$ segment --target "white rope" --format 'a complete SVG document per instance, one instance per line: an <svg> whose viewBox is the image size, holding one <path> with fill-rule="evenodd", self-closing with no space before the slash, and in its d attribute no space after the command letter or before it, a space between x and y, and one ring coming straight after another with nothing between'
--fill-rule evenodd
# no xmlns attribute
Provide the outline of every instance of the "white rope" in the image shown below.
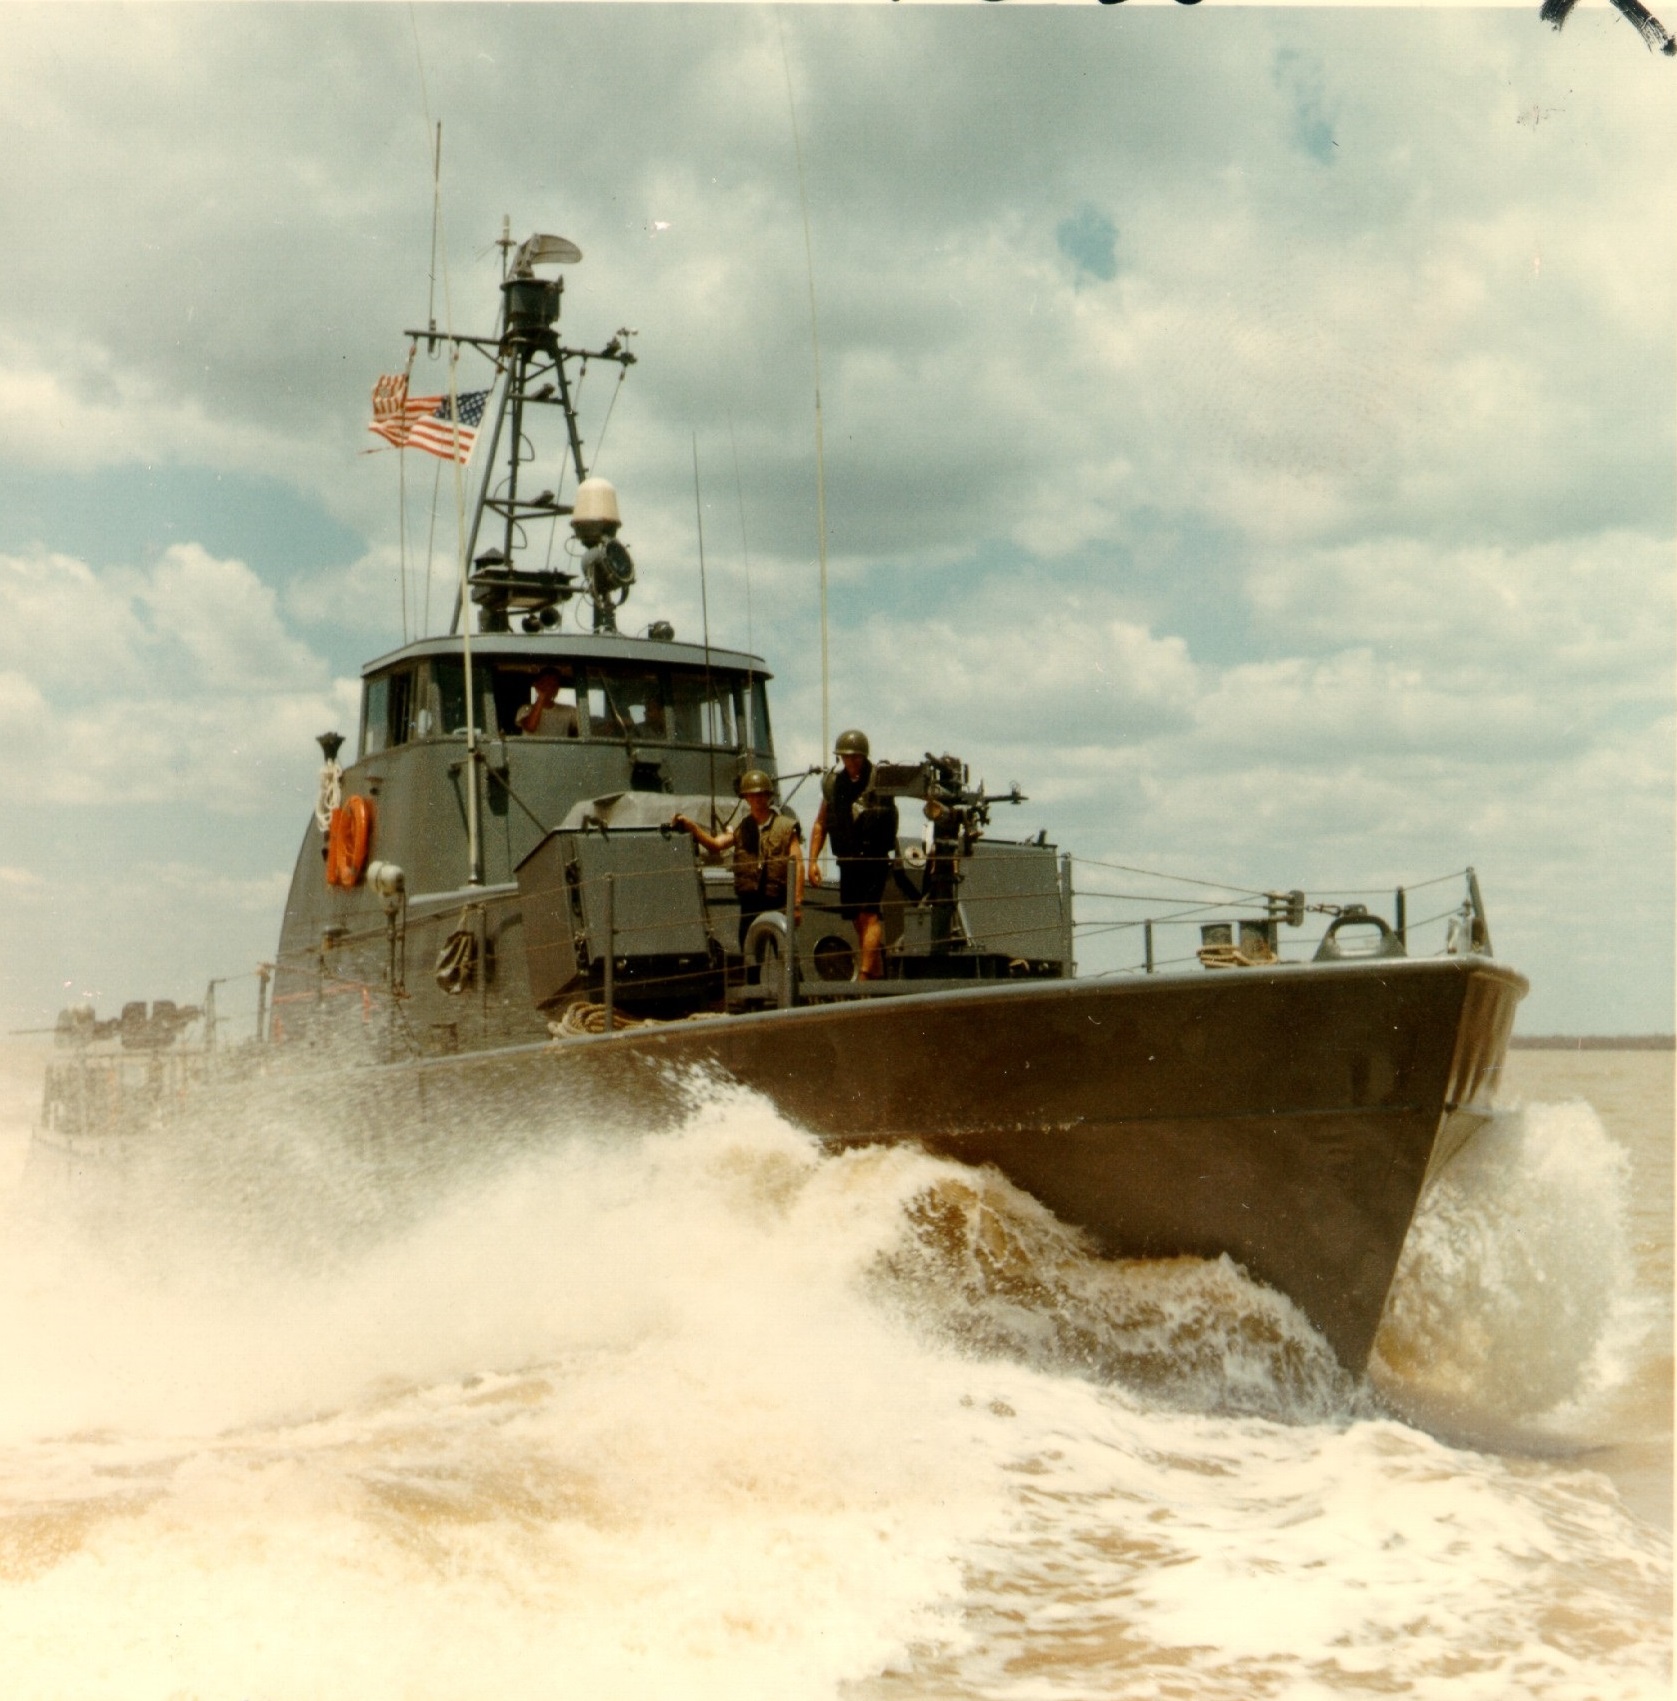
<svg viewBox="0 0 1677 1701"><path fill-rule="evenodd" d="M567 1006L560 1019L548 1021L548 1030L555 1038L568 1039L606 1034L606 1010L603 1004L580 1000ZM617 1030L673 1024L658 1018L630 1016L619 1009L613 1011L613 1027ZM698 1011L672 1020L676 1022L712 1019L716 1012Z"/></svg>
<svg viewBox="0 0 1677 1701"><path fill-rule="evenodd" d="M335 760L328 760L321 769L315 816L317 824L322 832L329 832L332 814L342 806L342 769Z"/></svg>
<svg viewBox="0 0 1677 1701"><path fill-rule="evenodd" d="M1198 960L1208 969L1264 966L1278 961L1276 954L1267 947L1243 946L1223 943L1203 946L1196 953Z"/></svg>

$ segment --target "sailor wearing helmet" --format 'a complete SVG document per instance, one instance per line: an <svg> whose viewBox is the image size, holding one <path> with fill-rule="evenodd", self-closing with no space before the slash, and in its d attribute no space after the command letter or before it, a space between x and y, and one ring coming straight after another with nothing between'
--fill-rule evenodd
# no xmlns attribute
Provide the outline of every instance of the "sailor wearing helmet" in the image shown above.
<svg viewBox="0 0 1677 1701"><path fill-rule="evenodd" d="M751 922L761 913L785 909L788 877L796 881L795 912L801 917L803 886L801 854L801 828L794 814L774 807L774 783L766 772L753 769L742 776L738 788L750 811L738 826L714 836L684 814L677 813L670 824L689 833L698 844L715 853L733 851L733 878L740 909L740 935L742 946Z"/></svg>
<svg viewBox="0 0 1677 1701"><path fill-rule="evenodd" d="M812 832L807 876L811 884L822 883L818 857L829 838L839 867L841 911L855 925L860 949L859 979L868 980L884 977L884 931L881 905L898 837L897 805L893 799L864 802L872 776L868 736L857 728L841 732L834 746L840 765L823 776L823 801Z"/></svg>

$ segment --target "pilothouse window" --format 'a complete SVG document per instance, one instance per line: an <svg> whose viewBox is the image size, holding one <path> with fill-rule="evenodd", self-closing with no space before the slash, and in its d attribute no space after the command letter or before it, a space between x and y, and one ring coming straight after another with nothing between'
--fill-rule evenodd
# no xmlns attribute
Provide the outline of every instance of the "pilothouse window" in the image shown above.
<svg viewBox="0 0 1677 1701"><path fill-rule="evenodd" d="M735 729L738 712L737 687L731 682L714 676L708 681L702 672L675 671L671 675L674 741L678 743L705 745L732 750L738 747Z"/></svg>
<svg viewBox="0 0 1677 1701"><path fill-rule="evenodd" d="M410 669L380 675L367 682L365 689L360 754L365 757L407 742L413 736L414 674Z"/></svg>
<svg viewBox="0 0 1677 1701"><path fill-rule="evenodd" d="M764 758L772 758L774 752L765 683L761 678L752 678L750 688L751 734L749 743L754 753Z"/></svg>
<svg viewBox="0 0 1677 1701"><path fill-rule="evenodd" d="M450 657L436 657L429 664L428 709L441 721L432 735L463 736L466 730L466 699L463 662ZM492 696L484 666L474 665L474 684L478 699L475 721L478 732L482 734L491 724Z"/></svg>
<svg viewBox="0 0 1677 1701"><path fill-rule="evenodd" d="M391 745L406 743L411 735L410 716L413 699L414 674L410 671L403 671L389 675L389 713L388 717L389 741Z"/></svg>
<svg viewBox="0 0 1677 1701"><path fill-rule="evenodd" d="M653 671L615 671L608 673L594 669L588 678L588 712L591 730L595 737L626 739L636 743L665 743L669 737L662 675Z"/></svg>
<svg viewBox="0 0 1677 1701"><path fill-rule="evenodd" d="M524 736L546 738L576 738L582 733L574 669L534 662L530 663L497 663L493 671L493 688L498 728L503 736Z"/></svg>
<svg viewBox="0 0 1677 1701"><path fill-rule="evenodd" d="M389 689L389 676L382 676L367 682L364 695L362 734L359 753L363 759L386 748Z"/></svg>

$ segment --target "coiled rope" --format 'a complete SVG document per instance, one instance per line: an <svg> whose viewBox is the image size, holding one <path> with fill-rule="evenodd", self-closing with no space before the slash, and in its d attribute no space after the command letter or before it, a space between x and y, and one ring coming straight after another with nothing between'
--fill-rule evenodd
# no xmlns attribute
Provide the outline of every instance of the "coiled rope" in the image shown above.
<svg viewBox="0 0 1677 1701"><path fill-rule="evenodd" d="M605 1034L607 1010L603 1004L580 1000L567 1006L561 1017L547 1023L549 1031L555 1038L573 1038ZM668 1020L627 1015L620 1009L613 1012L613 1029L623 1030L645 1026L673 1025L682 1021L711 1020L717 1012L700 1011Z"/></svg>

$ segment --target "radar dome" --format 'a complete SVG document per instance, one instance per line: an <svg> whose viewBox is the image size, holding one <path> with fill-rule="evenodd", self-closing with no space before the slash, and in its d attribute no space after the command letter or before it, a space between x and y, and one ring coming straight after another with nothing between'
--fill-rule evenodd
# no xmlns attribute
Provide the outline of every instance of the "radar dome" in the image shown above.
<svg viewBox="0 0 1677 1701"><path fill-rule="evenodd" d="M597 537L615 531L621 523L616 490L610 482L602 478L588 478L579 483L572 511L572 527L580 535L585 535L585 527Z"/></svg>

